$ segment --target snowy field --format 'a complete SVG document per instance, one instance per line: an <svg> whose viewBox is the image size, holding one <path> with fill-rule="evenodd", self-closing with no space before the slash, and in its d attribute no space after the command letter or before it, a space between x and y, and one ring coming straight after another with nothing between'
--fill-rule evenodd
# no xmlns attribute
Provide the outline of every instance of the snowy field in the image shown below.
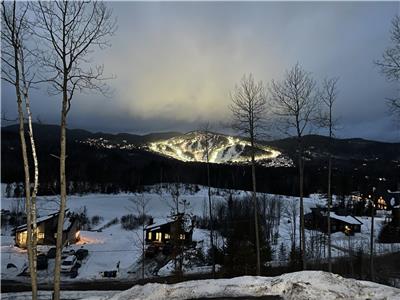
<svg viewBox="0 0 400 300"><path fill-rule="evenodd" d="M153 216L156 222L166 220L170 214L172 202L169 192L153 187L142 194L118 194L114 195L92 194L81 196L68 196L67 207L72 211L81 211L86 208L88 217L100 216L103 220L90 231L81 231L81 241L69 247L75 250L83 247L89 250L89 256L84 260L77 277L72 279L64 275L62 280L101 280L103 271L117 270L117 265L119 265L118 279L137 279L139 275L141 249L140 241L141 229L129 231L122 229L120 222L98 232L93 230L100 228L115 218L119 218L130 213L135 214L134 205L131 200L142 196L149 200L148 213ZM27 277L16 277L25 267L27 263L26 251L20 249L14 246L14 239L11 235L11 228L2 228L1 236L1 279L10 279L27 280ZM363 217L361 232L349 238L342 233L336 233L331 236L334 245L333 256L347 256L349 245L355 251L361 247L367 252L370 232L370 218ZM207 198L207 188L201 188L196 192L188 190L181 194L181 199L187 200L190 204L186 211L198 216L202 216ZM282 215L280 220L278 241L275 247L274 261L279 261L278 253L279 247L282 243L288 250L290 246L290 224L286 217ZM57 210L57 196L43 196L38 198L38 209L40 216L44 216ZM193 237L205 255L209 247L209 231L195 228L193 233ZM377 253L400 251L400 244L380 244L376 243L375 248ZM44 282L52 280L52 272L55 260L49 260L49 266L47 270L38 272L39 281ZM305 200L305 213L309 212L311 207L325 203L318 195L313 195ZM231 191L214 190L213 202L225 201ZM2 209L9 209L18 201L14 198L1 198L1 205ZM195 268L185 268L184 272L191 273L197 272L202 273L210 271L208 266L199 266ZM158 274L163 276L170 275L173 270L171 263L161 268ZM384 217L375 217L375 237L379 233ZM281 202L298 201L294 197L279 196ZM245 196L248 192L234 191L234 195L238 197ZM49 247L45 246L39 246L39 251L46 253ZM15 264L16 268L6 268L9 263ZM223 239L219 238L217 244L222 247ZM311 236L312 232L307 231L307 237ZM145 274L149 277L153 275L150 273Z"/></svg>

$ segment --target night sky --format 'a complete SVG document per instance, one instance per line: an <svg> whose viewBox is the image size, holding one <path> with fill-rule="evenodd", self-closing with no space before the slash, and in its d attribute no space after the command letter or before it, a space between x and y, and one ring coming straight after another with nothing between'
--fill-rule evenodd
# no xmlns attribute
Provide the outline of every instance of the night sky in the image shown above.
<svg viewBox="0 0 400 300"><path fill-rule="evenodd" d="M159 3L109 2L118 20L118 30L111 39L112 47L103 51L96 51L92 61L105 65L105 74L117 76L108 83L115 93L109 99L97 94L75 94L68 120L68 128L80 128L93 131L143 133L166 131L188 131L196 129L206 121L216 124L215 130L224 131L218 124L229 120L230 92L245 73L253 73L255 79L268 83L271 79L282 80L285 71L298 62L319 82L325 77L339 76L339 95L335 112L341 122L339 137L358 137L386 141L400 141L399 125L388 114L384 98L398 96L398 86L386 80L374 63L390 43L390 28L392 17L400 12L398 2L375 3L371 2L299 3L272 3L267 2L245 3ZM32 92L32 112L44 123L59 123L61 97L47 96L45 85ZM3 81L1 108L8 118L16 117L15 91ZM2 121L3 126L9 123Z"/></svg>

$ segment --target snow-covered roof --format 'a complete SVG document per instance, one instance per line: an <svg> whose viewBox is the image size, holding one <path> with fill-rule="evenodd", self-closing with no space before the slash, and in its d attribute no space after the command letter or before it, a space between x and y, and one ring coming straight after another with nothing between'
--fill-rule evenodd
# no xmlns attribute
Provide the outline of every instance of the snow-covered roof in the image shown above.
<svg viewBox="0 0 400 300"><path fill-rule="evenodd" d="M356 225L360 225L363 223L360 221L356 218L352 216L342 216L335 214L337 213L331 212L330 216L331 218L339 220L345 222L349 224Z"/></svg>
<svg viewBox="0 0 400 300"><path fill-rule="evenodd" d="M72 223L71 222L70 218L65 218L64 221L63 227L63 231L68 230Z"/></svg>
<svg viewBox="0 0 400 300"><path fill-rule="evenodd" d="M49 215L37 218L37 219L36 223L39 224L46 221L58 216L59 213L57 212L53 212L55 213L49 214ZM63 229L64 231L69 229L72 223L71 222L70 218L66 217L64 219ZM14 230L17 231L25 231L27 228L27 224L24 224L19 226Z"/></svg>
<svg viewBox="0 0 400 300"><path fill-rule="evenodd" d="M164 225L174 222L174 220L162 220L158 221L152 224L147 225L145 228L147 231L147 229L151 229L155 230L162 226L163 225Z"/></svg>
<svg viewBox="0 0 400 300"><path fill-rule="evenodd" d="M38 224L50 219L57 216L58 214L58 212L55 212L57 213L49 214L49 215L37 218L37 219L36 223ZM16 229L16 231L23 231L27 229L27 224L25 224L18 226Z"/></svg>
<svg viewBox="0 0 400 300"><path fill-rule="evenodd" d="M388 190L388 193L393 194L400 194L400 191L394 191Z"/></svg>

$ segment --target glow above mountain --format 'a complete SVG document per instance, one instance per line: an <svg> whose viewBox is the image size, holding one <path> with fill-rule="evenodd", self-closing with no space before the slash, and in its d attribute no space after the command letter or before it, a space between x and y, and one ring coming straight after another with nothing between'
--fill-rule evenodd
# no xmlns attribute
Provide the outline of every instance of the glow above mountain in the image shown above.
<svg viewBox="0 0 400 300"><path fill-rule="evenodd" d="M207 133L199 131L194 131L180 136L154 142L149 144L149 149L157 153L183 161L190 162L207 162ZM214 163L245 163L250 162L251 158L250 154L251 147L250 142L240 138L231 136L213 133L208 133L209 162ZM282 154L280 152L267 146L256 144L255 157L256 161L275 160ZM289 161L282 165L291 164Z"/></svg>

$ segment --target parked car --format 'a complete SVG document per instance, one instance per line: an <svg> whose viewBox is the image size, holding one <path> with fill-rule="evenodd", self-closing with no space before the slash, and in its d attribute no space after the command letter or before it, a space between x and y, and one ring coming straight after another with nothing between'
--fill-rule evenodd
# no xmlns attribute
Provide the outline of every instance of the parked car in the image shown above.
<svg viewBox="0 0 400 300"><path fill-rule="evenodd" d="M66 249L62 251L61 258L64 259L69 256L71 256L75 254L75 250L71 249Z"/></svg>
<svg viewBox="0 0 400 300"><path fill-rule="evenodd" d="M43 270L47 269L48 265L48 259L46 255L44 254L38 254L37 257L37 270Z"/></svg>
<svg viewBox="0 0 400 300"><path fill-rule="evenodd" d="M61 267L61 272L66 273L71 272L72 268L76 265L77 261L77 260L76 256L72 255L69 255L71 256L67 256L62 262Z"/></svg>
<svg viewBox="0 0 400 300"><path fill-rule="evenodd" d="M47 257L48 259L52 259L56 257L56 247L53 247L49 249L47 253Z"/></svg>
<svg viewBox="0 0 400 300"><path fill-rule="evenodd" d="M89 251L86 249L80 248L82 249L78 249L75 253L75 257L76 256L78 260L82 260L88 256Z"/></svg>
<svg viewBox="0 0 400 300"><path fill-rule="evenodd" d="M79 267L77 263L71 270L70 273L70 278L76 278L78 275L78 270L80 266Z"/></svg>

